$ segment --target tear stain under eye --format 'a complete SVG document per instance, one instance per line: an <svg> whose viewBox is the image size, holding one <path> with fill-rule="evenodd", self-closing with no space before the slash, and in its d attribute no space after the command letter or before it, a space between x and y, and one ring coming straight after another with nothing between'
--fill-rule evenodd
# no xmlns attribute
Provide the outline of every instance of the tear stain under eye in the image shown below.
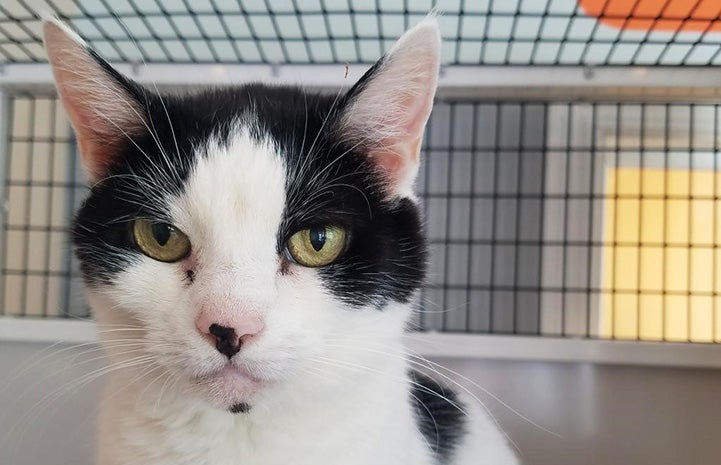
<svg viewBox="0 0 721 465"><path fill-rule="evenodd" d="M290 274L290 262L286 257L282 256L280 259L280 267L279 272L280 270L281 275L286 275Z"/></svg>
<svg viewBox="0 0 721 465"><path fill-rule="evenodd" d="M195 277L195 273L192 269L188 269L187 271L186 269L186 279L188 283L188 284L192 284L194 281Z"/></svg>

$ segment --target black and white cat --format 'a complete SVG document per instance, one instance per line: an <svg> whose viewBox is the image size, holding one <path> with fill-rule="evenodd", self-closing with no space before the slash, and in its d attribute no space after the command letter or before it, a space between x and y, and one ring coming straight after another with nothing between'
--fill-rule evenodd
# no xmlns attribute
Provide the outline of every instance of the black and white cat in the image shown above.
<svg viewBox="0 0 721 465"><path fill-rule="evenodd" d="M439 69L440 35L435 19L427 19L406 33L348 92L321 96L298 88L257 84L205 90L186 95L161 95L122 76L63 25L52 20L45 23L45 43L59 93L73 125L92 190L75 218L73 237L93 311L112 362L99 417L98 465L432 465L505 465L518 463L504 438L478 404L416 372L403 347L402 337L412 312L412 300L424 278L426 251L420 210L412 189L418 168L423 131L432 107Z"/></svg>

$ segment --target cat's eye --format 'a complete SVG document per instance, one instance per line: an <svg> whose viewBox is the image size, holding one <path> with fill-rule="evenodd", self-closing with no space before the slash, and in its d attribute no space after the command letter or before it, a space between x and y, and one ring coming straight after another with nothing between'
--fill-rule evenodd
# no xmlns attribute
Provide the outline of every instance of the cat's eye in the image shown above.
<svg viewBox="0 0 721 465"><path fill-rule="evenodd" d="M316 226L296 232L289 240L287 244L287 250L295 261L299 264L308 267L321 267L330 264L338 258L345 248L347 235L345 229L337 226L327 225Z"/></svg>
<svg viewBox="0 0 721 465"><path fill-rule="evenodd" d="M190 251L191 246L190 241L184 233L172 225L164 222L143 218L137 218L133 224L133 235L138 248L146 255L156 260L164 262L174 262L186 257Z"/></svg>

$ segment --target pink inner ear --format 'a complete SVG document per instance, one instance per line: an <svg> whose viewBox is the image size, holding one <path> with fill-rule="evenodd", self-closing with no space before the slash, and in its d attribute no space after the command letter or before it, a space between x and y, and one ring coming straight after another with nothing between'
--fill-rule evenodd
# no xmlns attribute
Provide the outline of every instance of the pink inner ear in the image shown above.
<svg viewBox="0 0 721 465"><path fill-rule="evenodd" d="M75 131L78 147L86 171L90 179L94 181L104 176L113 159L119 152L119 143L125 138L138 133L138 126L137 121L122 120L125 115L113 115L118 118L117 122L110 120L111 116L104 116L102 107L95 108L91 105L102 105L104 103L85 98L82 94L78 94L78 89L72 89L65 91L61 87L60 91L64 105Z"/></svg>
<svg viewBox="0 0 721 465"><path fill-rule="evenodd" d="M370 155L380 172L385 176L392 191L401 191L410 189L415 179L420 162L420 153L425 125L433 103L433 93L423 96L409 96L402 99L399 108L405 110L405 114L399 115L395 120L400 122L396 127L396 133L382 139L378 145L383 148L376 150L371 150Z"/></svg>
<svg viewBox="0 0 721 465"><path fill-rule="evenodd" d="M401 181L404 167L404 162L399 154L388 150L372 151L370 155L373 160L376 167L386 179L389 184L396 185Z"/></svg>
<svg viewBox="0 0 721 465"><path fill-rule="evenodd" d="M44 25L45 45L62 102L67 112L75 131L85 170L92 182L105 175L108 166L119 153L119 142L132 135L141 133L145 126L145 115L141 106L124 85L108 72L89 51L83 40L61 24L48 20Z"/></svg>
<svg viewBox="0 0 721 465"><path fill-rule="evenodd" d="M91 180L96 180L106 174L108 167L119 153L120 144L129 138L142 132L144 127L143 110L130 94L117 82L111 77L104 74L97 64L93 63L97 68L97 76L90 80L88 76L66 71L56 70L56 79L62 101L74 128L84 167Z"/></svg>
<svg viewBox="0 0 721 465"><path fill-rule="evenodd" d="M422 137L416 139L415 143L411 140L402 141L392 145L389 143L386 147L390 146L388 149L372 150L369 154L377 168L386 179L389 185L393 188L404 186L409 187L414 181L420 161L420 150L422 142Z"/></svg>
<svg viewBox="0 0 721 465"><path fill-rule="evenodd" d="M110 134L104 136L98 133L95 128L102 127L108 123L96 121L98 117L88 113L82 108L75 108L73 103L76 99L66 99L65 108L72 122L75 129L79 152L81 155L83 163L92 179L96 179L103 176L113 157L115 137Z"/></svg>
<svg viewBox="0 0 721 465"><path fill-rule="evenodd" d="M406 195L410 193L417 171L424 128L431 111L437 82L440 57L440 32L435 21L425 21L409 31L398 41L367 82L343 117L341 126L352 139L365 142L371 147L369 155L388 181L389 195Z"/></svg>

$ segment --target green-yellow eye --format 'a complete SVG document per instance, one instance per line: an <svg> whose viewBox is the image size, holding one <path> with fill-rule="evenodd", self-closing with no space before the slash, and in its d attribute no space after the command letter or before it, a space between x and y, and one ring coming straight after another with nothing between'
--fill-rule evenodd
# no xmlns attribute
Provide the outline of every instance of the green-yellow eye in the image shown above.
<svg viewBox="0 0 721 465"><path fill-rule="evenodd" d="M298 264L308 267L321 267L332 263L342 252L345 246L346 240L346 231L342 228L337 226L321 225L302 230L295 233L289 240L287 246L289 252Z"/></svg>
<svg viewBox="0 0 721 465"><path fill-rule="evenodd" d="M186 257L190 251L191 245L187 236L182 232L170 224L143 218L139 218L134 221L133 228L133 235L138 248L146 255L156 260L164 262L174 262Z"/></svg>

